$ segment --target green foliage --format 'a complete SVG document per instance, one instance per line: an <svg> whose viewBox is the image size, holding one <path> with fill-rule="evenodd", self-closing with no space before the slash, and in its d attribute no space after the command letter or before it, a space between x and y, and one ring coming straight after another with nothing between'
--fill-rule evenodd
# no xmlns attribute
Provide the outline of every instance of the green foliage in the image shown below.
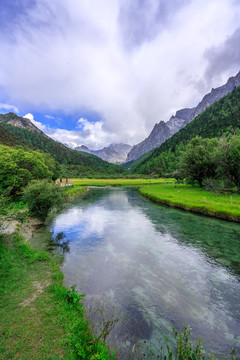
<svg viewBox="0 0 240 360"><path fill-rule="evenodd" d="M212 190L218 190L223 191L224 185L225 184L231 187L235 186L240 189L240 136L235 135L218 140L214 138L210 139L204 139L198 136L189 142L180 158L179 165L179 169L182 177L192 181L197 180L200 186L202 187L204 182L205 188Z"/></svg>
<svg viewBox="0 0 240 360"><path fill-rule="evenodd" d="M216 174L217 160L215 154L214 156L216 150L219 145L217 139L204 139L198 136L191 140L186 147L185 151L180 158L180 162L179 166L182 173L183 178L187 178L193 181L197 180L201 188L204 179L209 178L214 178Z"/></svg>
<svg viewBox="0 0 240 360"><path fill-rule="evenodd" d="M72 286L71 289L67 289L66 294L67 299L69 303L75 304L77 307L80 302L85 296L85 294L81 294L80 296L75 288L75 286Z"/></svg>
<svg viewBox="0 0 240 360"><path fill-rule="evenodd" d="M220 148L218 154L218 159L219 175L223 178L231 180L236 187L240 189L240 136L234 136L226 138L220 140Z"/></svg>
<svg viewBox="0 0 240 360"><path fill-rule="evenodd" d="M26 186L32 179L40 179L47 178L52 179L53 173L49 168L47 164L50 164L50 160L45 158L45 156L35 151L26 151L21 148L16 149L11 147L0 145L0 193L10 189L10 195L19 195L22 187Z"/></svg>
<svg viewBox="0 0 240 360"><path fill-rule="evenodd" d="M23 200L27 203L29 210L32 215L37 217L41 219L41 220L45 220L50 210L55 206L59 206L63 204L66 199L66 195L63 191L58 185L50 183L46 180L38 181L34 180L24 189L23 194Z"/></svg>
<svg viewBox="0 0 240 360"><path fill-rule="evenodd" d="M184 325L184 329L183 333L181 330L178 334L175 330L175 328L173 328L174 335L177 343L177 355L179 360L203 360L205 359L204 352L202 346L202 344L201 337L195 347L190 338L190 330L191 330L189 326ZM210 359L214 360L216 358L214 357L210 357Z"/></svg>

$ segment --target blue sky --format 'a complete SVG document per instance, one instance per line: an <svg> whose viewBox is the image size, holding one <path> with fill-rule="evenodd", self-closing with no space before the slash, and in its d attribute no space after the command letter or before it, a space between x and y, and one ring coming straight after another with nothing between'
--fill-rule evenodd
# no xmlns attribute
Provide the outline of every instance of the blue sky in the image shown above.
<svg viewBox="0 0 240 360"><path fill-rule="evenodd" d="M225 83L229 76L235 75L240 69L240 2L236 0L53 0L0 0L0 113L13 111L23 116L28 115L43 130L55 139L74 147L83 144L93 149L97 149L114 142L122 142L136 144L147 136L155 124L162 120L166 121L180 108L196 106L206 92Z"/></svg>

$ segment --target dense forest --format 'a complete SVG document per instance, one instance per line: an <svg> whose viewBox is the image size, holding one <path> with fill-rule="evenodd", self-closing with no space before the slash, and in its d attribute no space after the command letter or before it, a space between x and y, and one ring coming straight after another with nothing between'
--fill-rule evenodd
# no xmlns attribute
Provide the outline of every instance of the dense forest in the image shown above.
<svg viewBox="0 0 240 360"><path fill-rule="evenodd" d="M159 147L149 153L144 155L133 163L127 165L134 173L149 174L154 174L160 176L172 176L177 169L180 156L185 149L190 140L197 136L201 136L203 138L220 138L235 134L239 134L240 122L240 86L231 93L225 96L220 100L212 105L208 108L185 127L175 134Z"/></svg>

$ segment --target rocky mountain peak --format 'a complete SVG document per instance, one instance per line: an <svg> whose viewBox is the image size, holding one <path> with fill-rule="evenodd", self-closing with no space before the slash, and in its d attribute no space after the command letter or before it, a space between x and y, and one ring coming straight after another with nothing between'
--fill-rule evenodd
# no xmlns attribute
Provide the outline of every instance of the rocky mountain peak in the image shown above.
<svg viewBox="0 0 240 360"><path fill-rule="evenodd" d="M4 123L7 124L21 128L27 129L41 134L45 136L45 137L49 137L48 136L35 126L29 119L22 117L19 116L12 112L8 112L10 113L0 115L0 123Z"/></svg>
<svg viewBox="0 0 240 360"><path fill-rule="evenodd" d="M97 150L91 150L87 147L83 145L76 147L75 150L86 152L93 154L101 158L106 161L117 164L125 163L127 156L128 153L131 149L133 147L127 144L119 143L117 144L111 144L107 147Z"/></svg>

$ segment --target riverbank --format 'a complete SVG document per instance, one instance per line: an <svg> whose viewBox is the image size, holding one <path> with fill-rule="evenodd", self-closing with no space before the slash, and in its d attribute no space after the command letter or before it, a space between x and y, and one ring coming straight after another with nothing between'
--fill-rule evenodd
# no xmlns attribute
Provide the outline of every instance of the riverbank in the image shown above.
<svg viewBox="0 0 240 360"><path fill-rule="evenodd" d="M240 222L240 197L238 194L226 195L218 194L207 191L199 187L185 184L176 185L172 184L163 184L161 185L141 186L139 189L140 194L156 202L191 212L236 222Z"/></svg>
<svg viewBox="0 0 240 360"><path fill-rule="evenodd" d="M63 188L65 192L70 198L85 192L89 190L88 189L86 186L72 186L70 187L65 187Z"/></svg>
<svg viewBox="0 0 240 360"><path fill-rule="evenodd" d="M29 359L33 358L37 360L48 359L111 359L115 357L109 354L109 350L101 340L93 336L88 322L86 318L80 296L63 286L63 275L58 264L46 253L36 251L23 241L23 236L16 235L0 235L0 266L2 275L0 281L1 306L0 313L1 320L0 327L1 336L0 349L2 359Z"/></svg>

